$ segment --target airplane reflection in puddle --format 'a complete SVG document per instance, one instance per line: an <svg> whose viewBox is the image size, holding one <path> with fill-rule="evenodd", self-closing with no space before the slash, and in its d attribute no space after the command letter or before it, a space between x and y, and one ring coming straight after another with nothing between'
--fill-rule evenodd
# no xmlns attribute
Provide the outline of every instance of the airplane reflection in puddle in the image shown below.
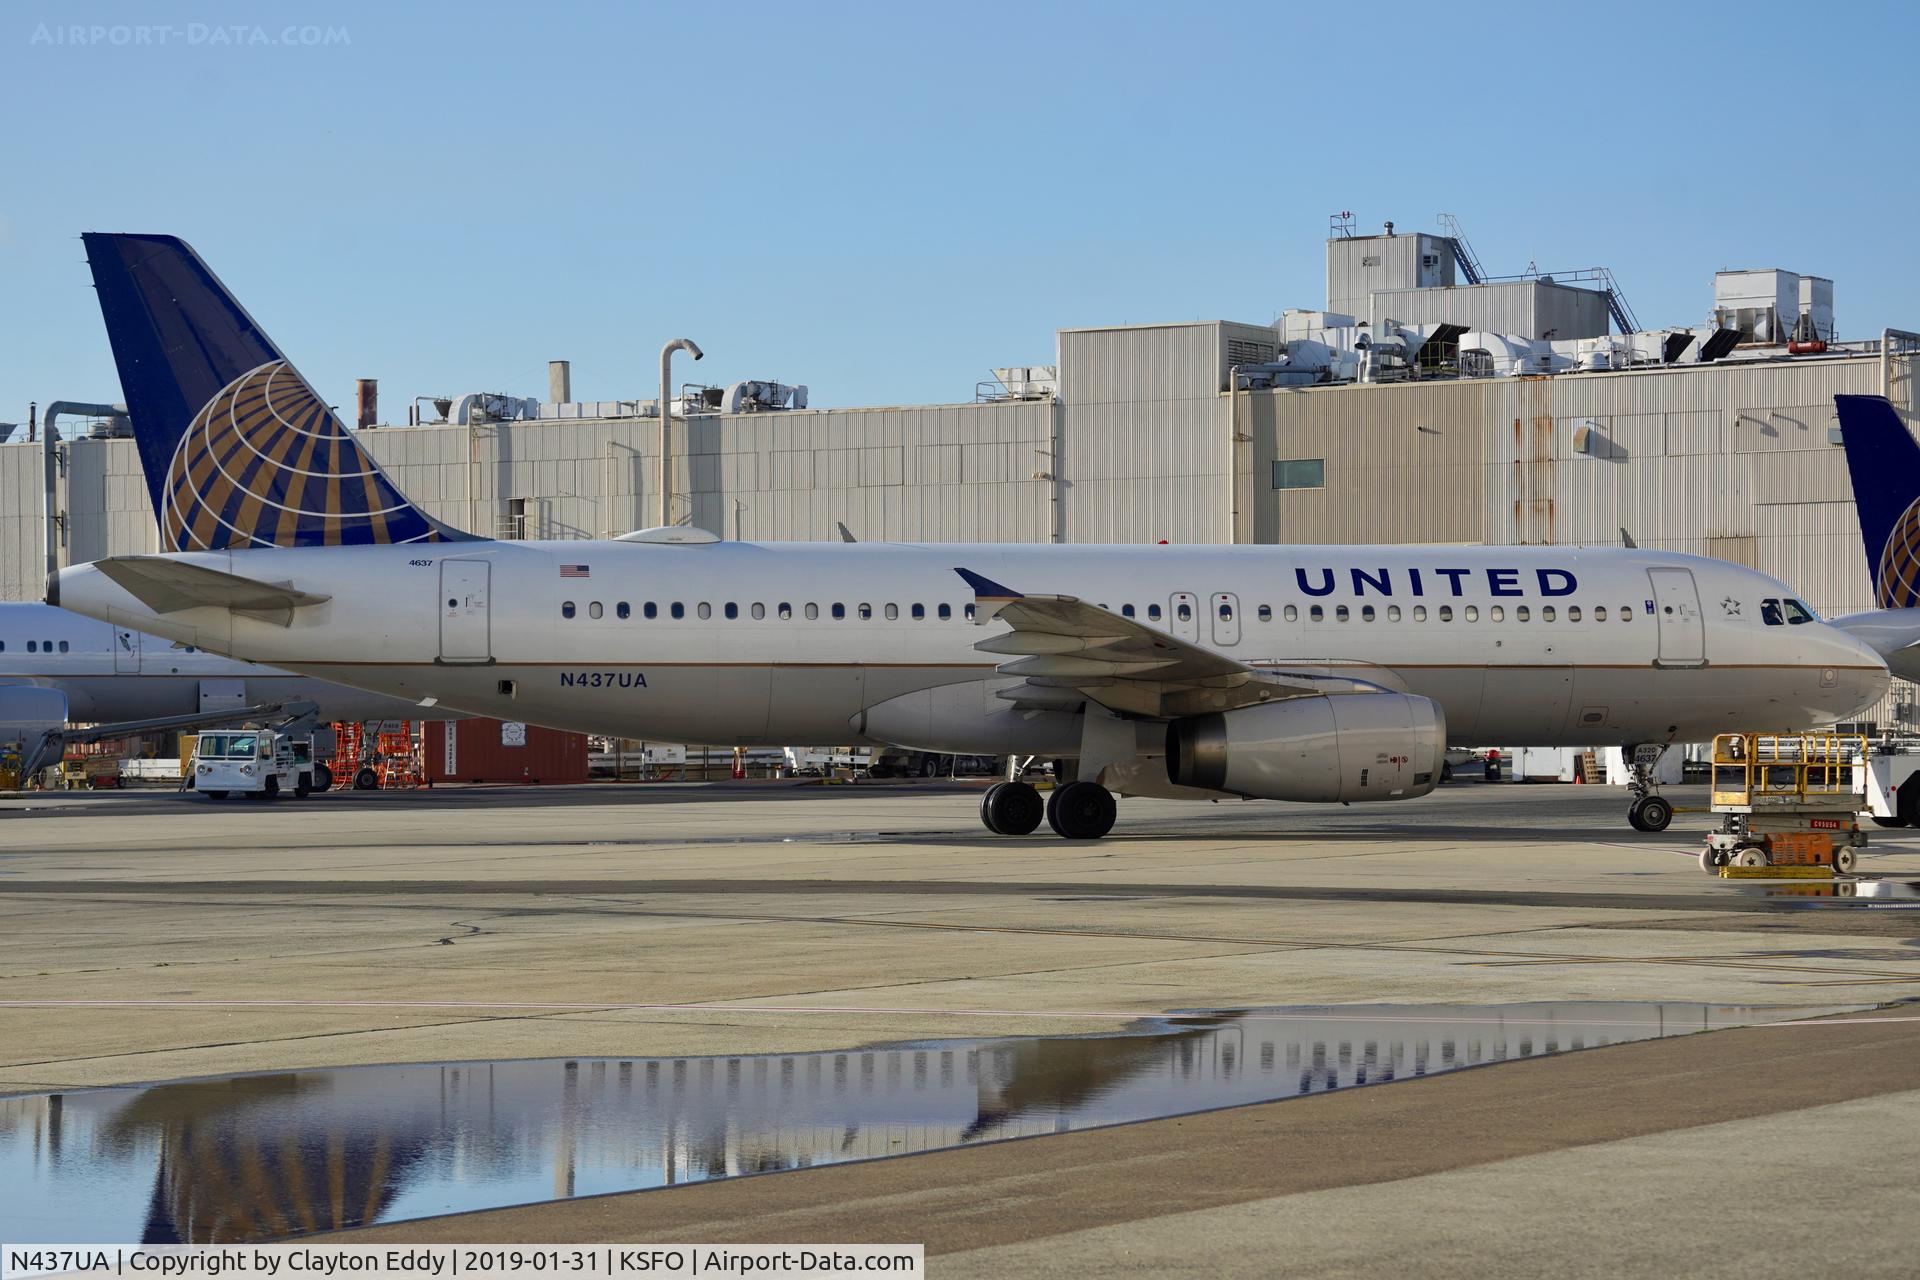
<svg viewBox="0 0 1920 1280"><path fill-rule="evenodd" d="M9 1241L245 1241L616 1191L636 1190L1090 1128L1417 1077L1474 1065L1825 1012L1827 1008L1571 1003L1477 1007L1372 1005L1236 1011L1154 1019L1132 1032L1106 1036L948 1041L839 1052L671 1059L578 1059L351 1067L0 1098L0 1177L8 1188L0 1232Z"/></svg>

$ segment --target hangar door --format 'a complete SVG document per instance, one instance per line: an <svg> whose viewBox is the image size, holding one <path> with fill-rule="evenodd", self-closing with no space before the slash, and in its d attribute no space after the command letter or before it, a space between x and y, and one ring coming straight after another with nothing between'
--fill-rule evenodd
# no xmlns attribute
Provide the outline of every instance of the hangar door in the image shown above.
<svg viewBox="0 0 1920 1280"><path fill-rule="evenodd" d="M1705 664L1704 625L1696 583L1690 570L1677 568L1656 568L1648 570L1652 585L1653 616L1658 628L1658 648L1657 665L1672 667L1700 666Z"/></svg>
<svg viewBox="0 0 1920 1280"><path fill-rule="evenodd" d="M440 661L448 663L483 663L491 661L489 611L489 562L482 560L443 559L440 563Z"/></svg>

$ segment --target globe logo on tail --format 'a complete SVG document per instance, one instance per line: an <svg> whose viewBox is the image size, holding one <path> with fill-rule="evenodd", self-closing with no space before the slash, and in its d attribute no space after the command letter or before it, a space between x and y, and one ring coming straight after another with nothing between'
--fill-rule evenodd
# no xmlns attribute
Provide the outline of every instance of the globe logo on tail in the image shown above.
<svg viewBox="0 0 1920 1280"><path fill-rule="evenodd" d="M1880 608L1906 608L1920 605L1920 498L1916 498L1895 523L1880 554L1875 577L1875 595Z"/></svg>
<svg viewBox="0 0 1920 1280"><path fill-rule="evenodd" d="M444 540L442 530L402 496L309 385L284 359L256 366L227 385L199 411L180 440L168 468L161 524L168 549L182 551L271 546L361 545Z"/></svg>

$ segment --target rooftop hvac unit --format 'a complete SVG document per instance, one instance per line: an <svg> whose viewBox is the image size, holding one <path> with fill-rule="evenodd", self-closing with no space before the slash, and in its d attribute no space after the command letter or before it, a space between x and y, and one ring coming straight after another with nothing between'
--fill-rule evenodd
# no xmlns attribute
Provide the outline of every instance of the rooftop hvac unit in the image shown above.
<svg viewBox="0 0 1920 1280"><path fill-rule="evenodd" d="M721 412L731 414L788 409L806 409L808 401L808 388L803 385L789 385L763 380L747 380L734 383L726 388L720 399L719 408Z"/></svg>

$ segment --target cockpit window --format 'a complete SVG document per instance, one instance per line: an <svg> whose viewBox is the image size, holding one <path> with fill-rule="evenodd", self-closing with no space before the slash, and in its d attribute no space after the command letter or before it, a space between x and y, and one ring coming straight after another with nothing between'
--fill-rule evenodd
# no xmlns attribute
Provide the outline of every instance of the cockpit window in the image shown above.
<svg viewBox="0 0 1920 1280"><path fill-rule="evenodd" d="M1792 626L1817 621L1817 615L1801 601L1789 598L1783 602L1788 623Z"/></svg>
<svg viewBox="0 0 1920 1280"><path fill-rule="evenodd" d="M1784 620L1779 599L1768 598L1761 601L1761 617L1764 624L1770 626L1776 626L1783 625Z"/></svg>

